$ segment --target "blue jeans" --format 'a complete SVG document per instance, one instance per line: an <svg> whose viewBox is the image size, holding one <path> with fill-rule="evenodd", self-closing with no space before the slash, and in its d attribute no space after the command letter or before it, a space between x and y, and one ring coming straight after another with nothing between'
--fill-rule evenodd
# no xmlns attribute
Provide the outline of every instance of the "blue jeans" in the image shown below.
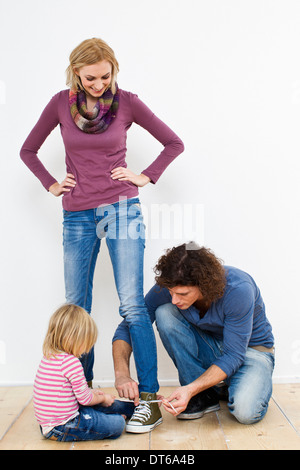
<svg viewBox="0 0 300 470"><path fill-rule="evenodd" d="M156 323L162 342L178 371L180 384L187 385L204 373L222 353L222 342L189 322L183 316L175 305L170 303L160 306L156 311ZM247 350L245 359L238 371L225 381L228 385L229 398L228 407L231 413L243 424L252 424L262 419L267 411L272 392L272 375L274 367L274 355L271 353L258 351L249 347Z"/></svg>
<svg viewBox="0 0 300 470"><path fill-rule="evenodd" d="M90 314L92 306L93 279L96 262L100 248L101 239L105 238L113 268L115 282L120 302L119 313L126 320L130 332L140 391L155 393L159 387L157 379L157 358L156 343L153 329L144 300L143 283L143 273L145 238L145 229L140 204L138 198L130 198L111 205L100 206L96 209L80 211L64 211L63 232L65 286L66 294L66 302L81 306ZM94 350L83 356L82 362L87 382L93 380Z"/></svg>
<svg viewBox="0 0 300 470"><path fill-rule="evenodd" d="M73 419L62 425L57 426L43 436L48 439L60 441L79 441L108 439L117 439L122 433L125 426L125 420L122 414L129 418L131 417L134 409L134 404L116 400L110 407L105 407L101 405L90 406L80 406L78 415Z"/></svg>

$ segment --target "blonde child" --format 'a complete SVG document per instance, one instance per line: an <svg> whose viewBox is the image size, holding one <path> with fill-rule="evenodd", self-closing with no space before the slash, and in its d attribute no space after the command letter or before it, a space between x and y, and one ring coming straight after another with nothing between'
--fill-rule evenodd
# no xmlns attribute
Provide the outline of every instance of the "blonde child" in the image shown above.
<svg viewBox="0 0 300 470"><path fill-rule="evenodd" d="M132 415L134 408L134 404L115 400L114 396L104 393L99 389L93 389L89 388L85 378L82 365L79 359L82 354L88 353L97 340L97 328L94 321L86 311L80 307L72 304L68 304L59 308L51 317L43 346L43 357L38 368L34 384L34 405L35 415L44 437L51 440L64 441L95 440L120 437L125 425L125 418Z"/></svg>

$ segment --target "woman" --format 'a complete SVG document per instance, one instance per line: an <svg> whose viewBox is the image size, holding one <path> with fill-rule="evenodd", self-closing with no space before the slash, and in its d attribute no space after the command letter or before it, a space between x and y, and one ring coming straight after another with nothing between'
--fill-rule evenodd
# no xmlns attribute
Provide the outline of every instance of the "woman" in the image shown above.
<svg viewBox="0 0 300 470"><path fill-rule="evenodd" d="M70 88L57 93L45 108L40 118L23 145L20 155L23 161L39 179L45 188L55 196L63 196L64 226L63 238L66 302L76 304L91 313L93 278L95 265L100 246L101 238L105 237L113 267L115 281L120 301L120 314L127 321L131 334L140 392L147 392L152 400L158 390L156 349L154 333L144 304L143 287L144 226L138 196L138 187L142 187L150 182L155 183L166 168L183 150L183 144L173 131L157 118L135 94L119 89L116 78L119 67L113 51L102 39L93 38L84 41L72 51L67 72L67 83ZM128 169L125 161L127 132L133 122L143 127L155 137L165 147L147 168L137 175ZM60 183L46 170L36 154L47 137L59 123L66 152L66 178ZM93 350L83 361L86 378L89 383L93 377ZM140 433L144 426L138 426ZM150 424L145 424L147 431Z"/></svg>

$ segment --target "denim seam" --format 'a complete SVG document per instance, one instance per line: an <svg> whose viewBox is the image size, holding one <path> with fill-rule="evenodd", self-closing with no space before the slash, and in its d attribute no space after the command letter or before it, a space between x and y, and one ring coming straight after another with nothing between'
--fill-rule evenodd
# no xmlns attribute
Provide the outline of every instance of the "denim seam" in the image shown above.
<svg viewBox="0 0 300 470"><path fill-rule="evenodd" d="M87 279L85 292L84 303L85 309L86 307L86 305L88 294L89 285L90 275L92 260L94 256L95 250L98 240L97 238L95 241L92 249L90 258L89 263L87 274L86 280Z"/></svg>
<svg viewBox="0 0 300 470"><path fill-rule="evenodd" d="M214 349L209 343L210 342L207 342L206 338L203 336L201 331L197 331L197 332L201 337L202 339L211 350L212 351L215 358L217 359L220 356L217 356ZM222 354L220 350L220 349L219 347L220 354ZM199 346L198 348L198 353L199 351Z"/></svg>

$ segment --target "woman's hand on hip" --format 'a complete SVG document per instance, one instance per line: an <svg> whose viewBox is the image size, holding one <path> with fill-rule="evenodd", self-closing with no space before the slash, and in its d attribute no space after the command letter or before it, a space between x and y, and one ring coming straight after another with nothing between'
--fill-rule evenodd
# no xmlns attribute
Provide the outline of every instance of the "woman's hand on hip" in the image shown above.
<svg viewBox="0 0 300 470"><path fill-rule="evenodd" d="M70 190L76 186L76 183L75 178L73 174L68 173L65 179L60 183L57 182L50 186L49 188L49 192L51 192L54 196L58 197L62 195L62 194L66 192L70 192Z"/></svg>
<svg viewBox="0 0 300 470"><path fill-rule="evenodd" d="M137 175L127 168L121 167L117 167L111 171L111 175L112 179L117 180L115 179L122 181L129 181L136 185L136 186L141 187L145 186L146 184L150 182L150 178L143 174Z"/></svg>

